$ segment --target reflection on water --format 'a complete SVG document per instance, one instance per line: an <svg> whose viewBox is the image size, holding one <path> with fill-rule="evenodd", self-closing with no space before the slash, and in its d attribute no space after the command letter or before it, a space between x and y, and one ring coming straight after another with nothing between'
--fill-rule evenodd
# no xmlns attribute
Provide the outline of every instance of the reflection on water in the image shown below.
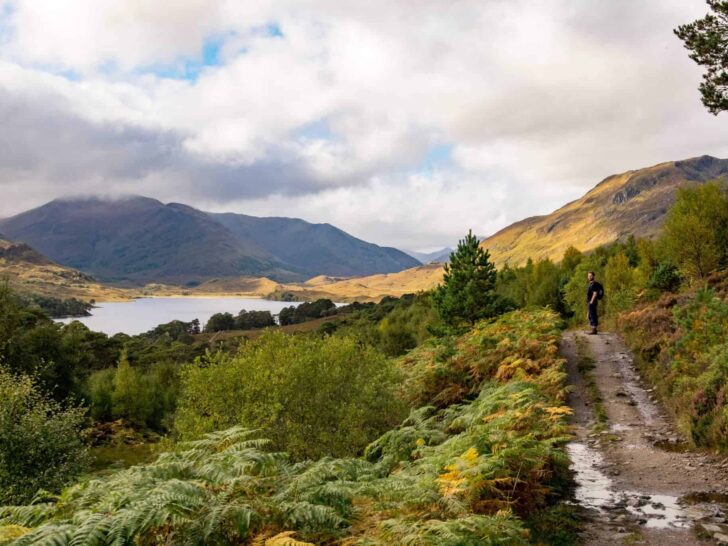
<svg viewBox="0 0 728 546"><path fill-rule="evenodd" d="M680 502L677 496L650 494L637 491L614 491L612 480L600 470L604 463L601 454L582 443L573 442L566 446L577 485L575 496L578 503L586 508L596 510L600 512L627 513L635 517L638 522L649 528L677 528L690 526L692 519Z"/></svg>
<svg viewBox="0 0 728 546"><path fill-rule="evenodd" d="M60 322L67 323L77 319L92 330L103 332L110 335L122 332L131 335L146 332L161 324L176 320L188 322L198 318L202 328L213 314L223 312L238 313L241 309L267 311L277 315L281 309L299 303L283 302L252 298L229 297L225 298L159 297L157 298L142 298L127 302L100 302L92 311L92 316L86 317L61 319Z"/></svg>

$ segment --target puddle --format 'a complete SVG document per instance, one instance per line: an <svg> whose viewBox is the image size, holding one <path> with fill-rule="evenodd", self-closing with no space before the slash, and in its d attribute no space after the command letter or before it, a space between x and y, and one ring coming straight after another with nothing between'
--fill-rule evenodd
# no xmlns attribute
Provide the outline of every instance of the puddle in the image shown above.
<svg viewBox="0 0 728 546"><path fill-rule="evenodd" d="M567 445L567 451L571 461L571 467L575 474L576 487L575 498L580 505L600 512L614 514L615 518L620 514L630 514L643 526L649 528L679 528L691 526L691 519L677 497L666 495L650 495L636 491L613 491L613 481L601 470L605 462L599 452L580 442L573 442Z"/></svg>
<svg viewBox="0 0 728 546"><path fill-rule="evenodd" d="M604 463L600 454L583 443L572 442L567 445L567 452L571 461L571 468L574 472L577 485L575 492L575 498L582 506L599 510L614 504L614 494L611 490L613 481L598 468Z"/></svg>
<svg viewBox="0 0 728 546"><path fill-rule="evenodd" d="M678 498L674 496L654 494L652 495L645 495L635 492L624 492L623 496L627 498L627 511L636 516L638 520L643 522L644 527L651 528L666 528L670 527L677 528L689 527L692 523L688 514L680 503Z"/></svg>
<svg viewBox="0 0 728 546"><path fill-rule="evenodd" d="M610 425L610 427L609 428L611 432L619 433L620 432L625 432L630 430L633 428L629 425L617 423Z"/></svg>

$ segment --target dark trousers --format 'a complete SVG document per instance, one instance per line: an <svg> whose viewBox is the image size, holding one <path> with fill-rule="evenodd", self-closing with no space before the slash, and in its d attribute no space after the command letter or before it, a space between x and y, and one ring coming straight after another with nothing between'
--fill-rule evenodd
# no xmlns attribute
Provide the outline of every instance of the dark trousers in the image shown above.
<svg viewBox="0 0 728 546"><path fill-rule="evenodd" d="M592 328L596 328L598 325L598 321L597 302L592 303L588 303L588 313L589 323Z"/></svg>

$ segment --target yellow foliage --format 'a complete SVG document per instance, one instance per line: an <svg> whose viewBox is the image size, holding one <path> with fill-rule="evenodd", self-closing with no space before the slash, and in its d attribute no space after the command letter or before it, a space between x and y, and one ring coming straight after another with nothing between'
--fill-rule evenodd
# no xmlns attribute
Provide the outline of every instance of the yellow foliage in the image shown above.
<svg viewBox="0 0 728 546"><path fill-rule="evenodd" d="M316 546L315 544L307 542L297 540L292 536L296 533L293 531L285 531L274 536L264 541L264 546Z"/></svg>
<svg viewBox="0 0 728 546"><path fill-rule="evenodd" d="M29 533L31 529L23 526L10 524L11 525L0 525L0 543L5 543L19 538Z"/></svg>
<svg viewBox="0 0 728 546"><path fill-rule="evenodd" d="M437 480L440 485L440 491L443 496L452 496L457 494L464 493L467 489L467 478L462 475L462 471L475 467L479 457L479 453L475 447L471 447L458 457L454 463L445 467L448 472L440 475Z"/></svg>

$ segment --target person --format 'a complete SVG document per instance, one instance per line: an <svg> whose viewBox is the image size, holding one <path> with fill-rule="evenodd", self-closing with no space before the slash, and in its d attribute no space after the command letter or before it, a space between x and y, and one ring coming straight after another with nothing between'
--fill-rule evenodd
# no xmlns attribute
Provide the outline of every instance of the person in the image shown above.
<svg viewBox="0 0 728 546"><path fill-rule="evenodd" d="M589 271L587 275L588 281L589 282L587 290L587 301L588 307L587 318L591 327L590 335L597 335L598 319L598 302L603 292L603 288L601 284L596 281L594 271Z"/></svg>

